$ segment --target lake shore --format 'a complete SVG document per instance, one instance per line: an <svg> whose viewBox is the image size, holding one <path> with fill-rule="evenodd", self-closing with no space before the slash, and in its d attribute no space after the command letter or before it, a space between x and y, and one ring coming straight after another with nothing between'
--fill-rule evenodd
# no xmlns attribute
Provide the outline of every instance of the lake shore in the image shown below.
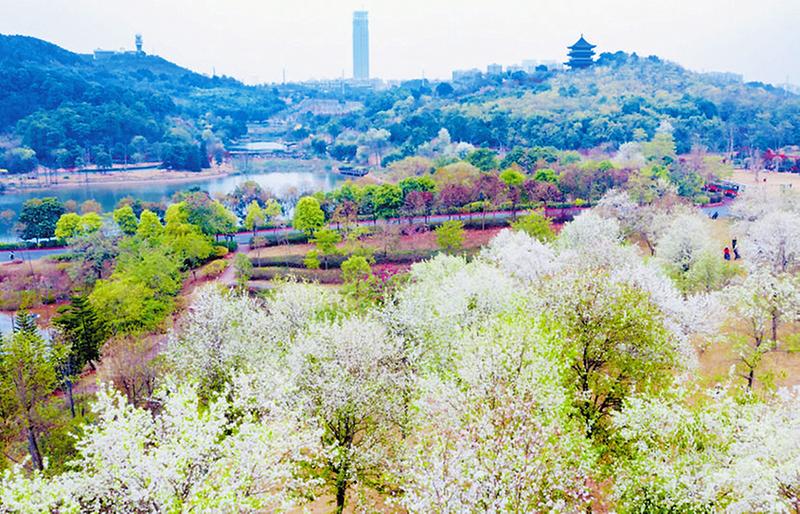
<svg viewBox="0 0 800 514"><path fill-rule="evenodd" d="M151 168L131 170L116 170L103 173L97 172L82 173L78 172L53 172L46 182L43 173L36 178L29 176L0 179L0 184L5 185L7 193L76 188L91 185L101 186L149 184L157 184L191 182L207 179L221 178L236 173L235 167L229 162L197 172L181 170L166 170L155 167Z"/></svg>

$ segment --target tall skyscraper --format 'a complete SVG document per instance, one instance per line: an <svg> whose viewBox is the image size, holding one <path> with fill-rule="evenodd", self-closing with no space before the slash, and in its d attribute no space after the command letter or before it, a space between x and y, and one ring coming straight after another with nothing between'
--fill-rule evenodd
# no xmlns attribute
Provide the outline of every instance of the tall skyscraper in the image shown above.
<svg viewBox="0 0 800 514"><path fill-rule="evenodd" d="M369 43L368 20L368 13L365 11L355 11L353 14L353 78L363 80L369 79Z"/></svg>

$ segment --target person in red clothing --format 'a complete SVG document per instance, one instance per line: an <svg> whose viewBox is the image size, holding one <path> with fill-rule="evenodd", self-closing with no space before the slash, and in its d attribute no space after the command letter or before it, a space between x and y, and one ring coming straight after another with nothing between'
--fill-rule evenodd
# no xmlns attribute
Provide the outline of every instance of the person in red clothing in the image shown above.
<svg viewBox="0 0 800 514"><path fill-rule="evenodd" d="M730 261L731 259L731 253L729 248L727 247L725 247L723 251L724 257L724 258L726 261Z"/></svg>

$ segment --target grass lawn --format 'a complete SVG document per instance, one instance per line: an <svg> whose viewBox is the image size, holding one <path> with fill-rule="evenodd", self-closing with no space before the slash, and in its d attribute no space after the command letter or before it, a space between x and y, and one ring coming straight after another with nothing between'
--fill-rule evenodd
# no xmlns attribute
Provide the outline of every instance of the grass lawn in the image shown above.
<svg viewBox="0 0 800 514"><path fill-rule="evenodd" d="M734 181L745 186L749 190L755 189L759 191L764 191L769 198L779 195L782 190L786 188L790 188L796 190L800 190L800 174L784 172L759 172L756 181L756 173L744 170L735 170L731 178Z"/></svg>

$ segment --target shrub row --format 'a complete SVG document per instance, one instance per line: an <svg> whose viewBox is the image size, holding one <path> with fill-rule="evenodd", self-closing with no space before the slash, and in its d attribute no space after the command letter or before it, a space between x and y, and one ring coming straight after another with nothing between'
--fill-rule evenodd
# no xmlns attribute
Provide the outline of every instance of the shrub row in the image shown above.
<svg viewBox="0 0 800 514"><path fill-rule="evenodd" d="M393 252L386 255L377 252L374 257L377 264L406 264L420 261L428 259L437 253L437 249L427 251L417 251ZM286 256L272 256L251 258L255 270L261 268L277 267L280 268L306 269L303 261L306 256L300 255L288 255ZM348 257L347 255L330 255L327 260L329 269L334 269L339 268ZM320 258L321 263L324 260Z"/></svg>
<svg viewBox="0 0 800 514"><path fill-rule="evenodd" d="M341 283L341 271L338 269L331 269L325 270L323 269L313 270L302 268L292 268L290 269L278 267L261 267L252 269L250 280L272 280L278 278L296 277L295 278L327 284Z"/></svg>

